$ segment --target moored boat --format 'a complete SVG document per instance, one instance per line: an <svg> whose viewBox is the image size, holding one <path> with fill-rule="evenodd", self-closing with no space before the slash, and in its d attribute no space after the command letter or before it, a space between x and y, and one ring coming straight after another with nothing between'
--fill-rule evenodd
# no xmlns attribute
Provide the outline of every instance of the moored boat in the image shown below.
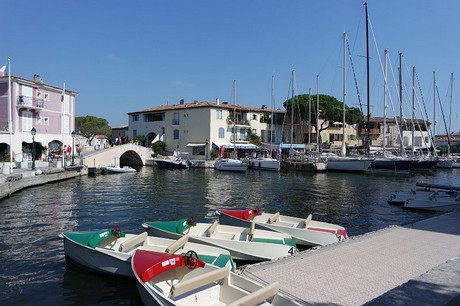
<svg viewBox="0 0 460 306"><path fill-rule="evenodd" d="M253 261L260 261L269 260L294 254L297 250L296 244L290 235L271 231L255 229L255 223L248 227L242 227L222 225L217 221L213 223L196 223L192 218L175 221L165 221L147 222L142 225L150 235L174 239L177 239L184 235L188 235L191 241L219 247L228 250L234 259L238 260Z"/></svg>
<svg viewBox="0 0 460 306"><path fill-rule="evenodd" d="M129 173L138 172L134 168L127 166L119 167L108 166L100 168L102 169L100 170L105 173Z"/></svg>
<svg viewBox="0 0 460 306"><path fill-rule="evenodd" d="M78 264L88 269L117 276L129 277L133 277L130 263L133 252L137 249L145 249L153 251L175 254L182 254L192 249L198 253L204 261L222 267L227 267L232 270L235 270L235 265L228 251L215 247L188 242L188 236L184 236L179 240L175 240L149 236L146 232L138 235L122 233L118 226L111 230L107 229L96 231L74 232L64 232L59 235L64 241L64 249L66 257L69 258Z"/></svg>
<svg viewBox="0 0 460 306"><path fill-rule="evenodd" d="M421 199L417 198L408 200L403 206L403 208L408 209L419 210L440 211L440 212L444 211L448 211L460 208L460 193L457 191L451 191L451 196L447 197L438 197L434 192L430 197Z"/></svg>
<svg viewBox="0 0 460 306"><path fill-rule="evenodd" d="M242 172L246 172L248 167L248 164L240 160L228 158L221 158L223 159L219 159L214 162L214 168L217 170L223 171Z"/></svg>
<svg viewBox="0 0 460 306"><path fill-rule="evenodd" d="M278 212L273 214L271 213L260 212L259 209L254 209L250 208L242 210L220 210L216 212L218 214L220 223L235 226L247 227L253 222L258 229L269 230L287 234L293 238L297 245L314 246L326 245L344 240L348 238L347 233L345 228L341 226L329 223L313 220L311 214L305 219L282 215Z"/></svg>
<svg viewBox="0 0 460 306"><path fill-rule="evenodd" d="M144 305L160 305L164 306L185 305L271 305L279 306L300 305L278 292L280 283L276 282L264 286L242 276L231 272L226 268L220 268L204 263L192 250L184 255L173 255L142 250L138 250L134 253L131 266L135 276L137 287Z"/></svg>

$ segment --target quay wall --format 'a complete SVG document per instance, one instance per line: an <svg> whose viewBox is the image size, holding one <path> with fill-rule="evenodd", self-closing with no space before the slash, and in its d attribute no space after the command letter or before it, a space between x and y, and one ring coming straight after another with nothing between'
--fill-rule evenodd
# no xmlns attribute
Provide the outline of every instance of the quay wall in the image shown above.
<svg viewBox="0 0 460 306"><path fill-rule="evenodd" d="M26 188L45 184L68 179L86 175L88 174L87 168L83 167L77 167L67 170L63 169L51 171L38 171L38 173L42 172L41 174L37 174L37 172L31 172L12 175L7 176L3 175L1 176L4 178L0 178L0 199L7 197L16 192Z"/></svg>

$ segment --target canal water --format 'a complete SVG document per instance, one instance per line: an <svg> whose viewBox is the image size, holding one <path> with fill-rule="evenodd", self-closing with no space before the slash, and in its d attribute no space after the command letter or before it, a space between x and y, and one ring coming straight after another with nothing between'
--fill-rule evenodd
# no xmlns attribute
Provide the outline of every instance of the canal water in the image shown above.
<svg viewBox="0 0 460 306"><path fill-rule="evenodd" d="M432 215L432 213L405 211L400 207L387 204L386 200L392 191L414 189L416 182L424 182L460 186L460 169L442 170L402 177L362 174L279 172L249 171L245 173L235 173L219 172L213 169L164 170L154 167L141 167L137 173L91 176L78 178L26 189L0 201L0 305L141 305L134 281L112 277L87 271L65 261L63 243L58 236L61 232L105 229L119 224L125 233L142 233L142 222L158 220L174 220L191 216L201 222L209 222L215 219L214 210L226 208L243 208L258 205L265 211L274 212L305 218L310 212L318 220L344 225L351 237L393 225L400 225L416 221Z"/></svg>

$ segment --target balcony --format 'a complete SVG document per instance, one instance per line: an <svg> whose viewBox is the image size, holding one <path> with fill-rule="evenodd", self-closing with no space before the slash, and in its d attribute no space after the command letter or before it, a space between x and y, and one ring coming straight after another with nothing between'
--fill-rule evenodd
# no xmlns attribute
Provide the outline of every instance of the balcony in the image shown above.
<svg viewBox="0 0 460 306"><path fill-rule="evenodd" d="M36 110L40 110L44 108L44 99L39 98L35 98L27 96L18 96L17 101L17 108L20 109Z"/></svg>
<svg viewBox="0 0 460 306"><path fill-rule="evenodd" d="M249 121L245 119L239 119L237 118L235 122L234 122L233 118L229 117L227 119L227 124L229 125L246 126L250 126Z"/></svg>

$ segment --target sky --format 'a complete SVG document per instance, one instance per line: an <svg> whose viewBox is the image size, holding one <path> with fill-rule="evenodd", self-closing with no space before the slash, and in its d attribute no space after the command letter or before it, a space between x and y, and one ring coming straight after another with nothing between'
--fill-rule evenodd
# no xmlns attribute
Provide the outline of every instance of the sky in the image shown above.
<svg viewBox="0 0 460 306"><path fill-rule="evenodd" d="M186 102L219 100L232 102L233 80L237 82L236 104L257 107L264 105L283 109L282 103L291 96L291 76L295 70L294 93L328 94L343 102L343 33L347 32L348 39L346 73L346 105L360 108L367 114L365 0L233 0L229 1L207 0L81 0L13 1L1 0L3 26L1 35L0 66L11 57L11 74L31 79L38 73L45 83L70 89L77 92L76 117L89 115L107 119L112 127L128 125L128 113L162 105L178 104L181 98ZM459 74L460 36L460 0L368 0L369 27L370 95L370 116L384 116L384 77L383 68L384 49L388 50L388 76L387 117L399 116L398 83L399 53L402 53L403 117L411 118L412 88L412 66L416 72L415 117L437 122L436 133L445 133L440 105L444 111L447 127L451 121L451 131L460 131L460 110L455 77ZM434 72L439 95L434 113ZM274 76L274 105L272 101L272 76ZM452 92L450 78L454 74Z"/></svg>

